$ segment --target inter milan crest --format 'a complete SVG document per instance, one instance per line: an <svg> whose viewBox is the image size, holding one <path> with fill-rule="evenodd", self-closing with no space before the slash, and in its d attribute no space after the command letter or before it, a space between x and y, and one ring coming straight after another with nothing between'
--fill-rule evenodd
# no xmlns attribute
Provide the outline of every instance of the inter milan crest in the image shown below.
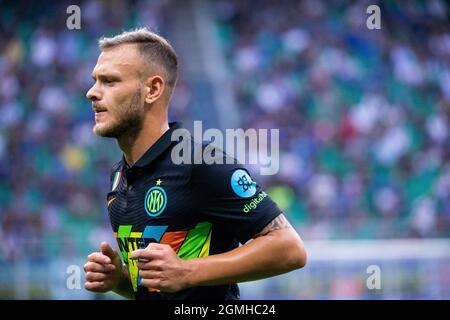
<svg viewBox="0 0 450 320"><path fill-rule="evenodd" d="M157 180L157 186L152 187L148 190L145 198L144 205L146 211L149 216L154 217L159 216L164 210L166 206L167 202L167 196L165 191L160 185L162 180Z"/></svg>

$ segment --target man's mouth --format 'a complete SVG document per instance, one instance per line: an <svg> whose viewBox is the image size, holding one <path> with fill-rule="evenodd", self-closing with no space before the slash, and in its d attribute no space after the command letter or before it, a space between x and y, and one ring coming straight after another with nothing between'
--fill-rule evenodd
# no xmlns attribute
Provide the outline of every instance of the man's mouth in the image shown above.
<svg viewBox="0 0 450 320"><path fill-rule="evenodd" d="M105 116L107 112L107 109L99 107L93 107L93 110L95 114L95 119L98 120L99 120Z"/></svg>
<svg viewBox="0 0 450 320"><path fill-rule="evenodd" d="M104 108L94 107L93 106L93 111L96 113L100 113L105 112L108 110Z"/></svg>
<svg viewBox="0 0 450 320"><path fill-rule="evenodd" d="M97 116L99 114L106 113L107 111L107 109L106 108L94 105L92 107L94 112Z"/></svg>

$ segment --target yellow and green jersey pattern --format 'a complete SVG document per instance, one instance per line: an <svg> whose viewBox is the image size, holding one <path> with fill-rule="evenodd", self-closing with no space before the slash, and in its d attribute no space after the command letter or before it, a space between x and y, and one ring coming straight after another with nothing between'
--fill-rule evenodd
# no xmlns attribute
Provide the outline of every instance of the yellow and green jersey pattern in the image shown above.
<svg viewBox="0 0 450 320"><path fill-rule="evenodd" d="M118 231L114 233L118 243L122 258L128 269L134 292L137 292L137 287L140 283L140 279L138 275L137 261L129 259L129 254L138 249L147 247L148 243L155 242L170 245L180 258L186 260L201 257L209 256L211 238L212 224L208 222L199 222L193 229L182 231L174 231L166 232L168 226L146 226L143 232L132 232L133 225L123 225L119 226ZM150 288L149 291L155 291Z"/></svg>

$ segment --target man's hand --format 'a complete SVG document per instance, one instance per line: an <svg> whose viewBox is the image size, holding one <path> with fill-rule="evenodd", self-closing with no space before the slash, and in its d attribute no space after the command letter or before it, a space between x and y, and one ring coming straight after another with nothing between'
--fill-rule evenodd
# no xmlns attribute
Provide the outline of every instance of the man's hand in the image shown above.
<svg viewBox="0 0 450 320"><path fill-rule="evenodd" d="M176 292L185 289L189 287L188 276L191 270L190 271L189 263L179 258L171 247L167 245L155 243L151 243L146 249L140 249L132 252L130 258L138 260L139 275L141 278L141 284L145 286L145 287L157 289L163 292Z"/></svg>
<svg viewBox="0 0 450 320"><path fill-rule="evenodd" d="M118 285L121 279L122 267L121 259L117 252L113 250L107 242L102 242L100 248L100 252L94 252L87 257L87 262L84 266L84 270L86 274L86 279L85 288L90 291L97 292L106 292L115 289Z"/></svg>

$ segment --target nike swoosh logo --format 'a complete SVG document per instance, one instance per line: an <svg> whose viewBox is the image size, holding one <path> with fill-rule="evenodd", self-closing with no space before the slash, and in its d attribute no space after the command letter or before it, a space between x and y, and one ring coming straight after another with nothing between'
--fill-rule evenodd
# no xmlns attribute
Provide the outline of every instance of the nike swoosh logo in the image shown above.
<svg viewBox="0 0 450 320"><path fill-rule="evenodd" d="M112 202L117 198L115 197L113 198L112 198L109 200L108 201L107 206L109 207Z"/></svg>

